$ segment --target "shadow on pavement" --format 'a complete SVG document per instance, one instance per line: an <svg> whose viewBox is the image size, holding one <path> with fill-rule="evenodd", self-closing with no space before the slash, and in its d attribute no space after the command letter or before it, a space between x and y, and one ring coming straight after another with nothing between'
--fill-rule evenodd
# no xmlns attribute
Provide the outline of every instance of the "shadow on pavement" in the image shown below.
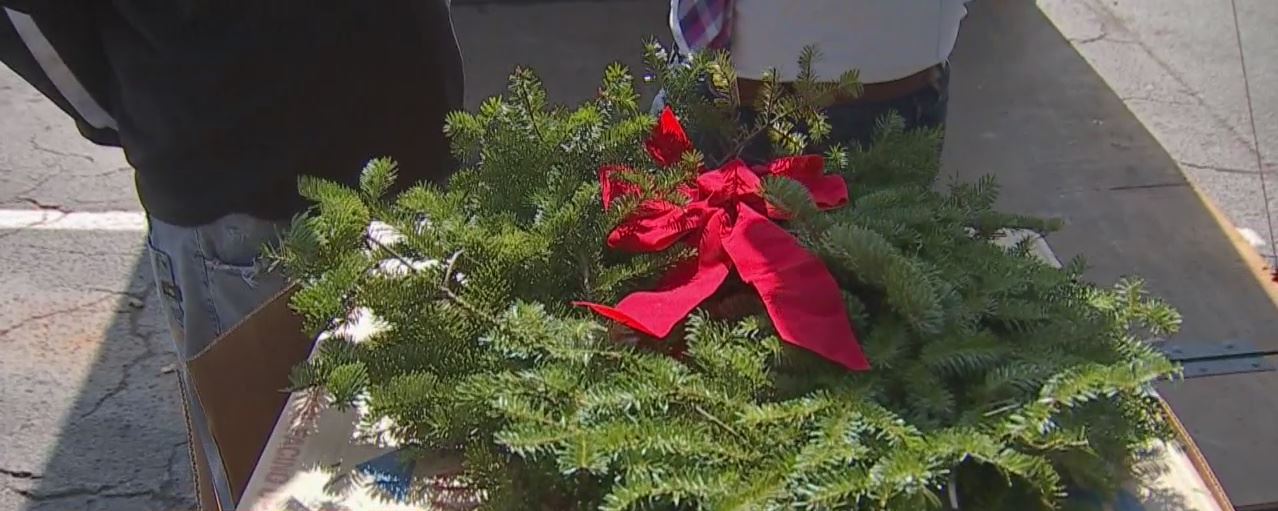
<svg viewBox="0 0 1278 511"><path fill-rule="evenodd" d="M185 433L170 338L158 312L159 306L154 290L149 260L142 251L132 268L127 291L114 298L114 320L98 342L96 356L58 433L56 445L50 446L44 468L19 492L27 499L23 511L63 511L76 510L165 511L195 508Z"/></svg>

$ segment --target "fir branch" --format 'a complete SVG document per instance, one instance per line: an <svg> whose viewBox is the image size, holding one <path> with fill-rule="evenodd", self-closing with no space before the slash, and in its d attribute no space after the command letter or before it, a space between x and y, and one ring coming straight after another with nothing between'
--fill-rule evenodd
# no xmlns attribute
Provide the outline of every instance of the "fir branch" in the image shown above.
<svg viewBox="0 0 1278 511"><path fill-rule="evenodd" d="M713 424L731 435L740 439L745 439L744 435L743 435L725 422L704 409L699 405L694 404L692 407L697 413L708 420Z"/></svg>
<svg viewBox="0 0 1278 511"><path fill-rule="evenodd" d="M474 318L483 320L492 325L500 327L502 323L496 317L477 307L456 293L450 284L455 277L455 265L461 254L459 250L449 258L441 279L436 288L445 298L461 307ZM388 245L370 237L367 241L385 251L411 271L420 273L416 266L407 258Z"/></svg>
<svg viewBox="0 0 1278 511"><path fill-rule="evenodd" d="M538 141L543 143L548 140L542 131L541 126L536 117L539 109L534 103L534 97L533 88L540 85L530 69L520 67L515 70L512 77L510 90L523 107L527 118L528 124L532 129Z"/></svg>

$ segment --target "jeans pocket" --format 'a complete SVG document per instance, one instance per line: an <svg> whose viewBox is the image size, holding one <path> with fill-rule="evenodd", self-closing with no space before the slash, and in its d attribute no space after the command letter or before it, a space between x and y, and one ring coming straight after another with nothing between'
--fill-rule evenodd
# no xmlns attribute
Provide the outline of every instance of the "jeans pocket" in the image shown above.
<svg viewBox="0 0 1278 511"><path fill-rule="evenodd" d="M246 265L231 263L207 256L204 261L206 271L210 305L214 312L218 335L222 334L279 292L286 286L286 279L277 271L270 270L264 261L258 260Z"/></svg>
<svg viewBox="0 0 1278 511"><path fill-rule="evenodd" d="M177 273L171 255L158 247L148 232L146 243L149 251L156 284L161 302L168 313L168 318L171 324L171 330L175 337L181 335L185 327L185 316L182 291L177 280Z"/></svg>
<svg viewBox="0 0 1278 511"><path fill-rule="evenodd" d="M281 231L287 226L286 222L257 219L244 214L233 214L197 228L196 236L203 262L209 302L218 336L224 332L281 290L286 280L277 272L268 270L269 263L263 259L263 248L279 245Z"/></svg>

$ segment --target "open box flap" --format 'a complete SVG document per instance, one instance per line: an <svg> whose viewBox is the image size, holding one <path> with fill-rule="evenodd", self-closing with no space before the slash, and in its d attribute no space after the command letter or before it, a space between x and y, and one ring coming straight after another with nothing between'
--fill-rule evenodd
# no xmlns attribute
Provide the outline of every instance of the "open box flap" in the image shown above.
<svg viewBox="0 0 1278 511"><path fill-rule="evenodd" d="M214 441L221 453L235 499L242 495L260 455L289 396L288 390L290 368L307 359L315 339L304 334L301 319L287 305L295 288L290 287L267 302L215 341L188 364L189 375L197 398L204 409ZM207 485L206 463L196 460L199 500L206 511L231 508L227 505L211 507L216 501ZM197 448L193 454L201 459L205 454Z"/></svg>

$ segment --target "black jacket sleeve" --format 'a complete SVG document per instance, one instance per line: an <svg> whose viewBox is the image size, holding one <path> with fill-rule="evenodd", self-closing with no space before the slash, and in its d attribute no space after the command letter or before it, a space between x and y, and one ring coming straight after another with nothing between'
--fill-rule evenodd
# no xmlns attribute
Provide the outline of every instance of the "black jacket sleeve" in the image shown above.
<svg viewBox="0 0 1278 511"><path fill-rule="evenodd" d="M119 146L118 135L115 130L107 127L96 127L86 121L51 79L15 27L10 15L29 16L56 51L58 59L67 66L88 95L110 113L107 101L110 73L89 11L78 1L46 1L0 0L0 61L21 77L73 118L81 134L92 142L104 145Z"/></svg>

